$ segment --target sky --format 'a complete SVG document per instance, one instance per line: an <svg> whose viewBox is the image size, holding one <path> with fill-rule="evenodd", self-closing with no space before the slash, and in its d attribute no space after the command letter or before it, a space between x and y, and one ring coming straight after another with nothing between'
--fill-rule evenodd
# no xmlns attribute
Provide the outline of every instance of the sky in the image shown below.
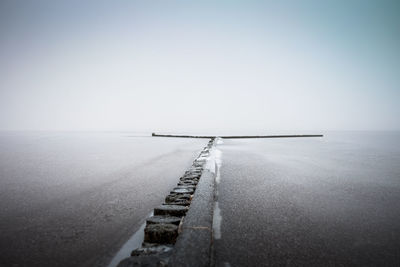
<svg viewBox="0 0 400 267"><path fill-rule="evenodd" d="M312 1L85 1L1 0L0 5L0 130L144 131L228 133L264 133L291 130L294 134L307 131L352 130L400 130L400 1L339 0Z"/></svg>

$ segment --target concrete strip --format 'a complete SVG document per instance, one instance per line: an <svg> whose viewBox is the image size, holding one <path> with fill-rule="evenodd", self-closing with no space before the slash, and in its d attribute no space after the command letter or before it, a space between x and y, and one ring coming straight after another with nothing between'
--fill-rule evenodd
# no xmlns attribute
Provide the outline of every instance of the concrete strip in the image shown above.
<svg viewBox="0 0 400 267"><path fill-rule="evenodd" d="M213 208L214 204L214 174L208 170L204 170L198 185L189 209L183 221L182 230L177 239L175 246L168 264L170 266L190 266L195 267L206 266L210 266L211 249L212 239Z"/></svg>

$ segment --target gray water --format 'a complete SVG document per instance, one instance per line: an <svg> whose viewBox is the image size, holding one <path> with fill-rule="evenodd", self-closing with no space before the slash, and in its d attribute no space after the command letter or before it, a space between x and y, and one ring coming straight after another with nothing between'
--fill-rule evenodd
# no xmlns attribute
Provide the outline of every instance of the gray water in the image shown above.
<svg viewBox="0 0 400 267"><path fill-rule="evenodd" d="M106 266L117 251L142 224L153 208L161 204L168 193L176 184L179 179L208 140L159 138L127 133L0 133L0 266Z"/></svg>
<svg viewBox="0 0 400 267"><path fill-rule="evenodd" d="M208 140L169 138L155 138L128 133L51 133L5 132L0 135L0 266L105 266L127 239L142 225L145 218L163 199ZM267 176L277 179L275 186L284 190L288 184L293 188L307 189L291 192L291 201L308 209L309 218L323 214L324 218L357 214L375 220L371 226L398 229L394 224L400 220L399 202L400 198L400 132L328 132L323 138L303 139L226 140L221 146L223 166L220 186L224 186L230 177L252 175L260 178L267 191ZM233 196L234 188L226 194L232 197L232 203L239 202L241 195ZM238 182L238 193L246 189ZM229 173L228 165L235 169ZM229 159L230 149L234 158ZM264 190L258 183L257 190ZM370 218L365 214L372 214Z"/></svg>
<svg viewBox="0 0 400 267"><path fill-rule="evenodd" d="M288 139L224 140L223 144L217 146L222 154L222 165L220 169L220 182L218 186L218 206L221 218L221 233L218 240L214 240L214 244L217 266L262 266L400 266L400 134L386 132L329 132L322 138Z"/></svg>

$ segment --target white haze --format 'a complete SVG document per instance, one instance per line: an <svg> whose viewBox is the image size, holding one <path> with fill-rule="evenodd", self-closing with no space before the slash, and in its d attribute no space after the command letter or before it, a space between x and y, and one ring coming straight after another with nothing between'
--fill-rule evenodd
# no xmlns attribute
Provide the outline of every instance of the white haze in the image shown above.
<svg viewBox="0 0 400 267"><path fill-rule="evenodd" d="M195 132L244 132L259 133L290 130L297 134L303 131L347 130L400 130L399 86L400 68L398 19L394 19L385 13L391 2L385 2L379 10L374 5L348 6L343 2L332 4L334 8L310 1L297 6L295 1L284 4L251 2L224 2L148 1L137 2L129 1L92 2L70 1L4 1L0 6L0 130L83 130Z"/></svg>

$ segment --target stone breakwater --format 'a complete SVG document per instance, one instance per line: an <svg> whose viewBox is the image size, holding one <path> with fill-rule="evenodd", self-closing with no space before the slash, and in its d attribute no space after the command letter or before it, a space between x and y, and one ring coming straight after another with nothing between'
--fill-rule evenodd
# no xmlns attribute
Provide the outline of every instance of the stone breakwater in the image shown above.
<svg viewBox="0 0 400 267"><path fill-rule="evenodd" d="M119 263L117 267L148 266L167 266L174 249L174 245L179 235L182 231L182 224L186 214L190 207L191 202L198 183L205 167L206 162L210 154L210 150L214 146L215 138L211 138L206 147L201 152L190 167L179 180L176 187L167 195L163 204L155 208L152 216L146 220L146 226L144 230L144 240L141 247L132 251L130 256Z"/></svg>
<svg viewBox="0 0 400 267"><path fill-rule="evenodd" d="M261 138L292 138L313 137L323 137L323 135L321 134L309 134L303 135L305 134L301 135L256 135L248 136L250 135L242 136L218 136L219 138L226 139L242 139ZM216 138L216 136L207 136L187 135L180 135L160 134L152 133L153 138L154 137L167 137L188 138Z"/></svg>

